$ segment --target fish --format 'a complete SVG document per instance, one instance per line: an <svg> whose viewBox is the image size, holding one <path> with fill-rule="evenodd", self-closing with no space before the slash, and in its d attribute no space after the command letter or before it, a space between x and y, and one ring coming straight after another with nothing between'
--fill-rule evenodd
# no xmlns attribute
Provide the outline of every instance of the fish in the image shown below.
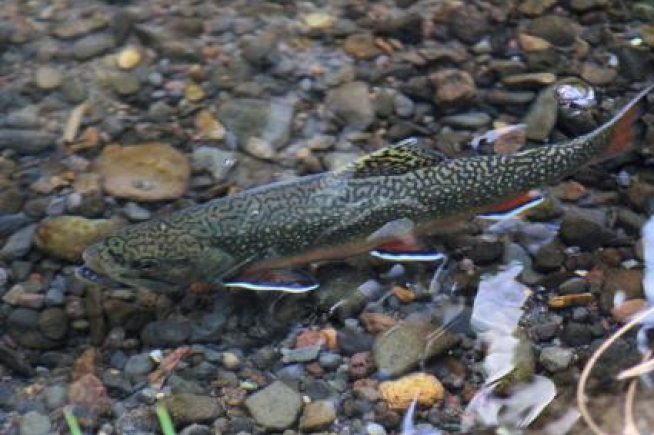
<svg viewBox="0 0 654 435"><path fill-rule="evenodd" d="M84 280L107 286L130 286L156 291L178 291L198 281L238 289L300 293L317 289L320 283L302 267L315 262L336 260L364 253L389 261L436 261L445 257L443 253L421 243L421 235L470 215L499 220L542 203L542 187L555 183L584 167L632 149L641 131L637 122L643 112L647 95L654 87L653 83L641 91L607 121L589 133L565 141L515 152L507 155L481 155L450 159L411 138L378 150L336 170L263 185L120 229L83 251L84 264L77 269L77 276Z"/></svg>

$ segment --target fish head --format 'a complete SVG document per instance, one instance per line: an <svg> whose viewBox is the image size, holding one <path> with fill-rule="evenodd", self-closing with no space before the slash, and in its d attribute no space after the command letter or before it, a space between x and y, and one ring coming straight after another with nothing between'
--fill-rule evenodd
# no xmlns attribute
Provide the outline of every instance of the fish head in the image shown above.
<svg viewBox="0 0 654 435"><path fill-rule="evenodd" d="M208 234L203 234L196 230L162 221L151 221L144 223L126 227L109 236L100 242L89 246L83 253L84 265L77 270L77 276L83 280L109 287L130 286L160 292L176 291L195 282L202 281L214 282L234 268L235 260L227 251L214 247Z"/></svg>

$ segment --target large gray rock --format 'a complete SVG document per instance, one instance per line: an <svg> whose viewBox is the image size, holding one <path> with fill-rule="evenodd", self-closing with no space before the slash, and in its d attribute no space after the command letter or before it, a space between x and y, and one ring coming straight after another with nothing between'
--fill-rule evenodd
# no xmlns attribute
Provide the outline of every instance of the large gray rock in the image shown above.
<svg viewBox="0 0 654 435"><path fill-rule="evenodd" d="M248 410L257 423L267 429L276 430L283 430L292 426L295 422L302 408L302 400L300 395L296 391L280 381L276 381L263 389L255 393L246 400L245 404Z"/></svg>

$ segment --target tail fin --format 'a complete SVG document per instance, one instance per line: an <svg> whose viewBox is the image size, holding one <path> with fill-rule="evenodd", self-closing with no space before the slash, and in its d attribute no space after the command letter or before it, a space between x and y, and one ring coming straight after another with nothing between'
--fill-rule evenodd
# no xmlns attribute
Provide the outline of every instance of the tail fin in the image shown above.
<svg viewBox="0 0 654 435"><path fill-rule="evenodd" d="M635 141L641 136L640 131L642 127L637 122L646 110L646 97L654 88L654 83L651 83L636 96L625 105L606 125L608 138L608 144L597 160L604 160L619 154L633 149Z"/></svg>

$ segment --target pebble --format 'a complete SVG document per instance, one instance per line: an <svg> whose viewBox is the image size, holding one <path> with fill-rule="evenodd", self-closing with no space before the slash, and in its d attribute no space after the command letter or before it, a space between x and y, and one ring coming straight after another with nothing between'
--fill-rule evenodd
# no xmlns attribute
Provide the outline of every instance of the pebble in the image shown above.
<svg viewBox="0 0 654 435"><path fill-rule="evenodd" d="M554 73L546 72L540 73L525 73L506 76L502 78L502 82L509 88L515 87L516 88L528 88L545 86L550 85L556 82L557 77Z"/></svg>
<svg viewBox="0 0 654 435"><path fill-rule="evenodd" d="M229 370L236 370L241 366L242 362L238 355L233 352L223 352L221 359L223 366Z"/></svg>
<svg viewBox="0 0 654 435"><path fill-rule="evenodd" d="M157 201L177 198L185 193L190 179L190 163L186 155L177 150L168 144L157 142L150 142L129 146L106 146L98 160L98 171L102 179L104 189L111 195L136 201Z"/></svg>
<svg viewBox="0 0 654 435"><path fill-rule="evenodd" d="M129 201L131 202L127 202L123 208L123 212L127 218L131 221L135 221L137 222L149 220L152 216L151 212L147 209L134 202Z"/></svg>
<svg viewBox="0 0 654 435"><path fill-rule="evenodd" d="M111 87L116 93L122 96L127 96L138 93L141 88L141 84L137 76L128 72L124 72L115 72L109 75L108 80Z"/></svg>
<svg viewBox="0 0 654 435"><path fill-rule="evenodd" d="M244 147L250 137L258 137L268 142L276 149L285 145L289 138L291 124L294 114L294 107L290 104L277 100L270 101L247 98L235 98L222 103L218 109L217 115L220 121L227 131L235 135L240 146Z"/></svg>
<svg viewBox="0 0 654 435"><path fill-rule="evenodd" d="M407 375L392 381L385 381L379 384L379 389L382 399L388 404L391 409L398 410L406 410L417 397L418 405L430 407L444 398L445 391L439 380L431 374L418 372Z"/></svg>
<svg viewBox="0 0 654 435"><path fill-rule="evenodd" d="M120 220L91 219L70 215L64 215L43 221L39 224L34 233L34 242L38 248L50 255L73 262L81 262L83 250L91 244L100 241L123 224Z"/></svg>
<svg viewBox="0 0 654 435"><path fill-rule="evenodd" d="M456 69L442 69L428 76L435 89L434 101L437 105L450 106L458 106L467 104L473 101L477 95L477 91L474 79L468 72Z"/></svg>
<svg viewBox="0 0 654 435"><path fill-rule="evenodd" d="M483 112L471 112L473 113L460 114L443 117L439 120L444 124L457 128L472 129L479 129L490 124L492 120L491 116Z"/></svg>
<svg viewBox="0 0 654 435"><path fill-rule="evenodd" d="M182 426L196 423L211 422L222 414L223 410L216 397L186 393L174 393L164 399L164 403L176 425Z"/></svg>
<svg viewBox="0 0 654 435"><path fill-rule="evenodd" d="M370 33L356 33L348 36L344 41L343 46L344 51L351 56L357 59L369 59L375 57L381 53L381 50L375 45L374 36Z"/></svg>
<svg viewBox="0 0 654 435"><path fill-rule="evenodd" d="M117 56L116 61L119 68L127 70L133 69L135 67L140 63L141 59L141 53L137 48L133 47L127 47L120 52Z"/></svg>
<svg viewBox="0 0 654 435"><path fill-rule="evenodd" d="M590 251L607 244L611 241L615 239L615 235L593 216L580 211L566 213L561 223L559 234L560 238L569 246L578 246L583 250Z"/></svg>
<svg viewBox="0 0 654 435"><path fill-rule="evenodd" d="M37 224L31 224L18 230L8 238L0 251L0 259L13 260L23 257L31 250L33 242L33 237L37 229Z"/></svg>
<svg viewBox="0 0 654 435"><path fill-rule="evenodd" d="M50 433L51 426L51 422L48 416L35 411L30 411L20 417L19 430L19 435L46 435Z"/></svg>
<svg viewBox="0 0 654 435"><path fill-rule="evenodd" d="M213 147L198 147L193 151L192 158L192 165L195 170L200 171L204 170L209 171L216 182L223 182L232 168L233 168L237 161L237 154L231 151L225 151L221 149ZM272 151L273 155L275 152L273 149Z"/></svg>
<svg viewBox="0 0 654 435"><path fill-rule="evenodd" d="M564 371L571 365L574 357L574 353L572 349L555 346L547 347L542 350L539 357L539 362L544 368L553 373Z"/></svg>
<svg viewBox="0 0 654 435"><path fill-rule="evenodd" d="M97 33L84 36L78 40L73 44L72 51L74 57L79 60L86 60L103 54L114 48L116 45L115 37L109 33Z"/></svg>
<svg viewBox="0 0 654 435"><path fill-rule="evenodd" d="M88 91L83 81L67 77L64 78L59 90L61 94L63 99L67 102L71 104L79 104L86 100L88 96Z"/></svg>
<svg viewBox="0 0 654 435"><path fill-rule="evenodd" d="M180 319L170 318L149 323L141 330L141 339L144 344L151 346L160 346L167 347L180 345L187 341L191 334L191 326L188 321Z"/></svg>
<svg viewBox="0 0 654 435"><path fill-rule="evenodd" d="M541 38L548 41L554 45L561 47L567 47L573 45L579 32L579 26L568 18L558 15L549 14L534 19L526 26L526 32L530 34Z"/></svg>
<svg viewBox="0 0 654 435"><path fill-rule="evenodd" d="M601 65L595 62L587 61L582 64L581 69L581 77L592 85L603 86L610 84L617 78L618 72L616 68Z"/></svg>
<svg viewBox="0 0 654 435"><path fill-rule="evenodd" d="M68 330L68 316L64 309L57 307L51 307L45 309L40 313L37 324L40 331L46 338L57 341L62 340L66 337Z"/></svg>
<svg viewBox="0 0 654 435"><path fill-rule="evenodd" d="M139 354L133 355L128 358L123 369L124 376L131 382L134 383L142 382L147 380L147 375L155 369L155 365L148 352Z"/></svg>
<svg viewBox="0 0 654 435"><path fill-rule="evenodd" d="M258 424L269 430L283 430L291 427L295 422L302 408L302 398L296 391L285 384L281 381L275 381L261 390L251 395L245 401L245 405L249 412Z"/></svg>
<svg viewBox="0 0 654 435"><path fill-rule="evenodd" d="M252 136L247 139L244 149L253 156L260 159L265 160L272 160L276 157L276 152L272 144L265 140L257 137Z"/></svg>
<svg viewBox="0 0 654 435"><path fill-rule="evenodd" d="M375 113L369 92L368 84L363 82L356 81L348 83L342 85L329 91L326 100L327 107L332 111L335 117L345 124L349 125L356 128L364 129L374 122L375 118Z"/></svg>
<svg viewBox="0 0 654 435"><path fill-rule="evenodd" d="M0 129L0 150L9 149L21 154L35 154L49 149L54 147L57 139L54 135L47 133L38 131L15 129Z"/></svg>
<svg viewBox="0 0 654 435"><path fill-rule="evenodd" d="M300 418L299 429L303 431L314 431L326 429L335 421L337 416L335 407L332 402L325 400L319 400L308 404L304 407L303 412Z"/></svg>
<svg viewBox="0 0 654 435"><path fill-rule="evenodd" d="M55 89L59 87L63 80L63 74L60 69L54 67L46 66L42 66L37 69L35 75L35 80L37 87L43 90L50 90Z"/></svg>
<svg viewBox="0 0 654 435"><path fill-rule="evenodd" d="M62 407L66 404L67 398L67 389L66 385L62 384L55 384L46 387L43 392L44 401L49 410L54 410Z"/></svg>
<svg viewBox="0 0 654 435"><path fill-rule="evenodd" d="M570 346L584 346L590 344L593 338L591 328L588 324L576 322L568 322L564 327L560 337L564 343Z"/></svg>
<svg viewBox="0 0 654 435"><path fill-rule="evenodd" d="M366 424L366 434L369 435L387 435L387 432L385 428L381 425L377 423L371 422L370 422Z"/></svg>
<svg viewBox="0 0 654 435"><path fill-rule="evenodd" d="M432 335L438 327L428 322L420 321L405 321L377 336L373 346L373 352L375 364L382 374L388 376L395 376L403 374L414 368L423 361L445 352L459 341L458 336L446 330L441 334Z"/></svg>

